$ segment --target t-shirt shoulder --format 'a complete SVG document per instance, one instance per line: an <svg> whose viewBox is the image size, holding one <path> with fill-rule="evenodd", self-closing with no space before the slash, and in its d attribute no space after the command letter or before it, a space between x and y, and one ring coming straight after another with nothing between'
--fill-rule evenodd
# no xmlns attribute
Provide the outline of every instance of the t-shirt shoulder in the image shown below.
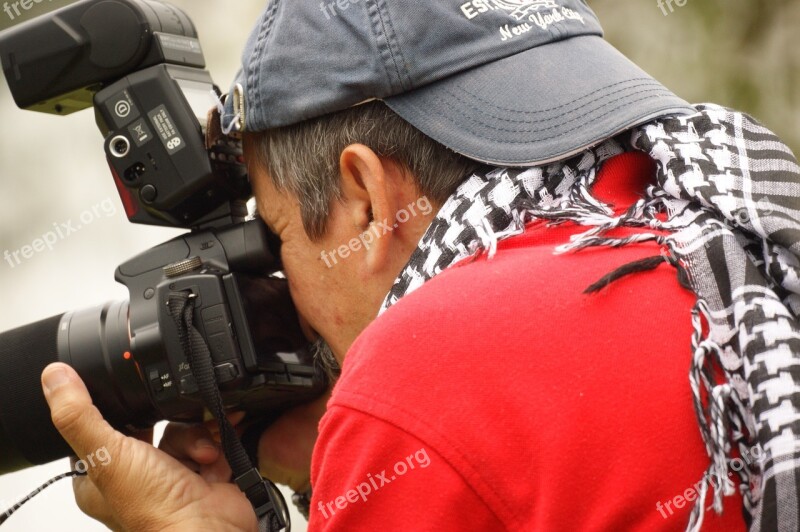
<svg viewBox="0 0 800 532"><path fill-rule="evenodd" d="M489 507L442 455L427 443L389 423L359 411L335 405L327 413L320 427L320 436L327 444L314 458L313 471L314 502L311 507L309 530L316 531L387 530L408 530L438 532L444 530L501 530L506 528Z"/></svg>

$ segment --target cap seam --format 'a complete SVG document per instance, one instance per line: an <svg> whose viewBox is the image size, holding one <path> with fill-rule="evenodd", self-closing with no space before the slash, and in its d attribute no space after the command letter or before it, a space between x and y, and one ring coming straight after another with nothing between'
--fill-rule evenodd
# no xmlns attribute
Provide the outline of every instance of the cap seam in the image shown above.
<svg viewBox="0 0 800 532"><path fill-rule="evenodd" d="M500 132L516 134L535 133L539 133L548 131L559 128L562 125L571 123L581 119L597 111L622 100L626 100L626 104L638 102L650 98L648 97L632 100L627 98L640 94L657 92L672 96L672 94L667 88L661 88L651 89L636 91L614 100L609 101L602 105L594 108L571 119L554 126L541 129L514 130L495 127L480 120L462 113L456 112L459 116L486 128ZM531 141L517 141L501 139L489 137L479 137L485 140L492 140L507 143L526 144ZM537 138L536 141L539 142L561 137L579 128L580 125L556 136L544 138ZM442 113L429 108L426 112L430 114L436 114L442 117L447 117ZM602 101L603 97L595 99L594 102ZM624 105L613 109L612 112L625 106ZM611 113L605 113L598 118L606 116ZM470 106L471 109L478 110L474 107Z"/></svg>
<svg viewBox="0 0 800 532"><path fill-rule="evenodd" d="M442 88L443 91L449 94L460 103L469 108L481 112L481 114L509 124L537 124L551 122L558 120L562 120L564 116L557 116L549 118L537 120L517 120L496 116L490 113L485 112L457 95L448 89ZM600 100L641 87L657 87L653 90L665 90L658 82L650 82L648 83L642 83L619 89L605 94L600 97L593 99L582 105L571 110L567 115L572 114L591 105ZM591 93L581 98L583 99L595 93ZM638 91L630 93L631 94L638 94ZM599 89L596 93L604 89ZM530 111L526 114L532 114ZM529 131L528 129L521 132Z"/></svg>
<svg viewBox="0 0 800 532"><path fill-rule="evenodd" d="M561 110L562 109L587 98L600 91L603 91L621 85L631 83L638 81L647 81L649 84L662 85L654 79L647 77L640 77L614 83L601 87L595 91L580 97L572 102L566 103L555 107L538 109L533 111L519 110L498 106L474 93L469 91L460 85L456 85L455 88L484 104L493 107L498 110L512 112L520 114L537 114ZM630 87L642 86L646 84L641 84Z"/></svg>
<svg viewBox="0 0 800 532"><path fill-rule="evenodd" d="M591 142L585 145L588 147L592 146L616 135L621 134L633 127L644 118L631 120L628 125L609 129L599 135L597 140ZM543 160L551 159L555 157L560 157L559 150L555 150L539 157ZM613 113L620 109L624 108L630 102L626 102L626 104L620 105L603 114L598 118L601 118ZM666 106L653 112L646 116L676 108L674 105ZM525 160L522 159L518 160L509 160L509 164L525 164L524 161L529 161L530 159ZM579 128L574 128L563 135L554 136L544 140L549 140L563 136ZM471 155L467 154L462 151L456 150L471 158L478 157L477 155ZM576 151L571 151L563 152L564 154L571 153L576 153L580 151L577 147ZM634 102L643 101L648 97L644 97L634 100ZM485 140L500 140L498 139L488 138ZM687 104L687 109L693 107ZM529 164L535 166L541 163ZM515 143L513 142L501 141L508 143ZM520 141L515 144L523 144Z"/></svg>
<svg viewBox="0 0 800 532"><path fill-rule="evenodd" d="M391 94L397 93L395 87L399 86L400 90L404 91L408 90L404 82L393 47L393 40L388 32L381 5L381 0L372 0L367 2L368 9L373 29L373 34L376 39L376 43L381 61L388 78L389 84L388 88ZM380 41L382 35L386 42L383 46ZM398 45L398 53L402 53L401 52ZM371 15L369 12L375 9ZM386 54L388 51L388 59Z"/></svg>
<svg viewBox="0 0 800 532"><path fill-rule="evenodd" d="M482 156L471 150L455 147L453 143L443 141L439 135L425 133L432 138L466 157L488 164L529 167L552 163L562 159L569 154L574 155L587 148L615 135L623 133L635 125L640 124L648 117L666 116L670 110L677 115L679 108L695 111L694 107L687 103L683 105L674 102L656 108L651 112L640 117L628 121L626 125L610 128L597 136L597 140L585 143L583 147L579 147L572 150L559 150L551 151L533 158L529 157L516 159L512 157L503 159L495 157ZM545 141L559 138L571 133L580 127L578 126L558 135L526 142L518 141L504 140L476 135L478 139L518 145L531 144L540 140ZM599 116L598 119L605 117L630 104L651 99L648 95L615 107ZM669 93L675 100L683 101L673 94ZM435 114L442 116L440 112Z"/></svg>
<svg viewBox="0 0 800 532"><path fill-rule="evenodd" d="M470 154L462 150L454 150L469 158L497 166L511 166L523 168L541 166L558 162L577 155L586 150L607 140L624 134L644 121L644 117L630 121L627 125L611 128L600 134L596 140L569 151L553 151L539 157L534 162L529 159L507 159L502 162L492 162L487 158L482 158L476 154ZM675 110L677 118L677 108L673 106L664 106L645 116L649 116L651 120L661 117L673 116L666 111ZM625 106L621 105L601 116L606 116ZM691 109L697 111L688 103L685 110ZM642 98L635 101L641 101L647 98Z"/></svg>
<svg viewBox="0 0 800 532"><path fill-rule="evenodd" d="M261 74L264 68L258 68L263 50L273 24L281 0L270 0L269 9L262 24L253 53L250 58L250 63L253 67L250 76L248 76L248 83L250 83L250 97L257 101L261 100L259 88L261 81ZM248 111L246 116L253 116L256 112L255 108L247 110L247 98L242 98L244 103L243 108ZM263 107L259 111L259 118L261 122L268 122L263 113ZM244 127L246 130L246 123Z"/></svg>
<svg viewBox="0 0 800 532"><path fill-rule="evenodd" d="M408 91L413 89L414 85L412 77L406 68L405 69L406 63L402 47L393 23L390 11L387 7L384 11L388 23L389 29L391 29L392 42L388 43L391 51L393 44L397 50L397 54L400 60L399 66L394 56L393 58L403 90ZM407 85L403 82L407 82ZM388 7L388 2L386 4Z"/></svg>

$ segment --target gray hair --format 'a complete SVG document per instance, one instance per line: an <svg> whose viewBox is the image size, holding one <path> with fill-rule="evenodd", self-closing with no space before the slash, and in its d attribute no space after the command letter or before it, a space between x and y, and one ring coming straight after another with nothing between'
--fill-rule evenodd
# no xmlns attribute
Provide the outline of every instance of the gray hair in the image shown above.
<svg viewBox="0 0 800 532"><path fill-rule="evenodd" d="M294 125L248 134L248 141L254 149L257 164L267 170L276 188L290 193L298 199L304 228L310 239L315 240L324 236L332 201L341 199L339 163L342 151L349 145L356 143L364 144L380 156L392 159L414 180L419 192L437 206L441 206L464 179L481 164L452 151L428 137L401 118L382 102L374 101L353 108L305 121Z"/></svg>

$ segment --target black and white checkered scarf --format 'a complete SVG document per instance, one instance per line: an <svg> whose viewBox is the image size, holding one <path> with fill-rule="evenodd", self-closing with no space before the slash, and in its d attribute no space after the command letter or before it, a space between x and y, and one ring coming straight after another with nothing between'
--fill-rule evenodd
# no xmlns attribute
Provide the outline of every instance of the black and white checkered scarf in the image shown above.
<svg viewBox="0 0 800 532"><path fill-rule="evenodd" d="M470 176L443 206L385 300L381 313L448 267L484 252L493 257L498 241L522 233L527 223L537 219L576 223L588 229L556 250L563 253L593 246L622 246L633 242L654 241L662 245L662 254L614 272L591 288L596 289L625 274L654 267L665 261L677 268L677 279L697 293L689 380L702 436L711 461L686 530L699 530L703 521L708 490L713 491L711 507L720 514L724 495L732 495L737 486L744 498L745 516L751 531L800 530L800 255L800 168L790 149L750 116L713 105L700 105L694 115L658 119L563 162L532 168L500 168ZM646 195L621 216L591 195L591 188L604 161L629 149L646 152L657 162L657 182L647 188ZM605 233L617 227L639 228L627 238L610 238ZM760 457L759 461L736 459L737 450L741 457Z"/></svg>

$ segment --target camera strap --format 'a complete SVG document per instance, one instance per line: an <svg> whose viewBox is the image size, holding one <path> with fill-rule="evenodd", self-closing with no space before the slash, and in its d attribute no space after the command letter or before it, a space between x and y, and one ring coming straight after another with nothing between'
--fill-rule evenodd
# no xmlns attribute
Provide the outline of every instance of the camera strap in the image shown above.
<svg viewBox="0 0 800 532"><path fill-rule="evenodd" d="M87 472L71 471L70 472L56 476L29 494L13 506L1 514L0 515L0 525L4 524L8 519L24 505L40 493L55 483L63 479L82 476L86 476Z"/></svg>
<svg viewBox="0 0 800 532"><path fill-rule="evenodd" d="M232 424L228 421L217 381L210 350L204 338L193 325L194 310L196 295L185 292L172 292L168 300L168 307L178 329L179 338L206 407L216 419L219 425L223 451L232 470L235 482L251 503L259 521L259 532L277 532L284 529L291 530L287 506L281 493L271 481L263 478L258 470L252 463Z"/></svg>

